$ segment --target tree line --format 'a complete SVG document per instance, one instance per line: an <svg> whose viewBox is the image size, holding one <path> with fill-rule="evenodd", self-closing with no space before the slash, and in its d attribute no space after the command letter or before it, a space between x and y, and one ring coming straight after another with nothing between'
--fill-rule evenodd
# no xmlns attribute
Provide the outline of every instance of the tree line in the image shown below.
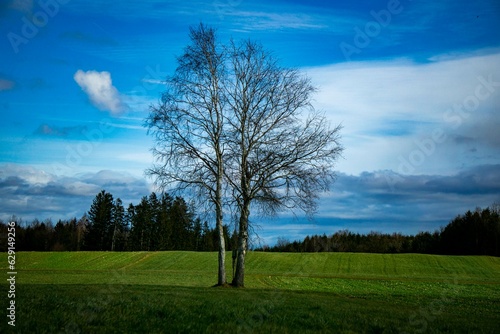
<svg viewBox="0 0 500 334"><path fill-rule="evenodd" d="M374 232L364 235L346 230L339 231L330 236L325 234L308 236L302 241L291 242L284 238L279 238L275 246L271 247L262 247L256 250L262 251L281 252L354 252L377 253L414 253L456 255L483 255L500 256L500 208L477 209L473 212L468 211L463 215L459 215L446 226L435 232L421 232L413 236L407 236L400 233L386 234Z"/></svg>
<svg viewBox="0 0 500 334"><path fill-rule="evenodd" d="M112 194L103 190L96 195L88 212L81 219L58 220L55 226L51 220L41 222L36 219L29 224L16 223L16 251L155 251L178 250L201 251L218 251L218 237L216 229L211 227L207 221L202 221L182 197L173 197L165 192L159 195L153 192L148 196L144 196L138 205L129 204L126 210L120 198L114 199ZM229 241L228 227L225 225L222 230L230 250L232 245ZM0 235L7 235L7 225L0 221ZM6 243L1 242L0 251L6 251Z"/></svg>
<svg viewBox="0 0 500 334"><path fill-rule="evenodd" d="M148 196L144 196L136 206L130 203L126 210L118 197L115 201L112 194L103 190L96 195L88 212L79 219L60 220L54 225L50 219L42 222L36 219L29 224L16 224L16 251L158 251L177 250L200 251L218 251L219 233L206 221L202 221L182 197L173 197L165 192L159 195L153 192ZM495 205L490 208L468 211L463 215L459 215L446 226L435 232L422 232L410 236L399 233L387 234L376 232L365 234L354 233L348 230L341 230L329 236L325 234L321 235L306 236L304 240L290 242L287 238L279 237L275 245L258 247L255 251L284 252L353 252L376 253L411 253L457 255L481 255L500 256L500 206ZM236 248L237 236L234 232L230 237L227 224L223 228L226 250L230 251ZM7 233L7 224L0 222L0 234L4 240ZM7 243L2 241L0 245L0 251L6 251Z"/></svg>

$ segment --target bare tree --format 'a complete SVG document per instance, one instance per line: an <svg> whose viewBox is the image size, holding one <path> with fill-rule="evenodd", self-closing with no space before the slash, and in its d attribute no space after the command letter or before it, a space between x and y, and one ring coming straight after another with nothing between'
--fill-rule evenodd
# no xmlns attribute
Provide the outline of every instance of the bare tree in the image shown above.
<svg viewBox="0 0 500 334"><path fill-rule="evenodd" d="M154 151L158 163L147 172L156 178L156 183L162 187L173 186L180 190L188 188L196 189L199 200L208 198L215 208L217 228L219 232L219 271L218 284L225 284L226 280L224 260L225 256L222 219L225 194L234 200L227 205L237 213L238 239L236 258L236 271L233 278L233 286L244 286L245 258L248 246L250 209L253 204L265 214L274 214L283 209L300 209L310 216L314 213L320 192L328 190L330 184L334 179L333 166L342 149L339 143L340 125L330 130L329 123L323 115L314 111L310 101L315 89L308 79L295 70L279 67L277 62L261 45L249 41L239 44L231 42L228 47L222 48L217 43L214 30L201 25L196 29L191 29L191 42L183 56L178 58L179 65L174 75L167 79L167 90L158 106L153 107L147 123L156 140Z"/></svg>
<svg viewBox="0 0 500 334"><path fill-rule="evenodd" d="M491 206L491 211L496 213L500 215L500 201L495 201Z"/></svg>
<svg viewBox="0 0 500 334"><path fill-rule="evenodd" d="M328 190L330 184L334 179L333 167L336 160L343 150L339 143L341 126L330 129L328 121L319 113L315 112L311 104L311 97L315 90L309 79L302 76L296 70L279 67L275 59L258 44L248 41L238 45L232 43L229 57L231 65L229 79L225 86L228 106L231 112L227 112L228 118L228 151L225 172L236 202L239 214L239 228L236 273L232 285L239 287L244 286L245 258L248 245L248 233L251 204L259 206L265 213L272 214L283 208L298 208L310 215L314 214L319 193Z"/></svg>
<svg viewBox="0 0 500 334"><path fill-rule="evenodd" d="M172 187L177 190L194 189L199 200L209 201L215 209L216 223L219 239L218 272L218 285L226 284L225 261L225 243L223 231L223 183L224 167L223 118L224 102L221 85L225 76L225 51L218 45L215 30L200 23L199 27L190 29L191 44L186 48L184 54L177 59L178 65L175 74L166 80L167 91L163 94L160 104L152 107L147 123L150 133L154 134L155 144L153 150L157 163L146 173L155 178L156 185L163 187Z"/></svg>

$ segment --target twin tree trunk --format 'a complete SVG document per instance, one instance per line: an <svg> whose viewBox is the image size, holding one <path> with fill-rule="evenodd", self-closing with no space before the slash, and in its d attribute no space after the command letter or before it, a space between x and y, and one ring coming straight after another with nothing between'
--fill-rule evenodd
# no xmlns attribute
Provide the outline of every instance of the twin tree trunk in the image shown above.
<svg viewBox="0 0 500 334"><path fill-rule="evenodd" d="M249 202L244 203L241 209L239 224L238 242L237 249L237 256L236 271L235 275L233 279L232 285L236 287L244 287L245 258L248 245L248 221L250 212L249 207Z"/></svg>
<svg viewBox="0 0 500 334"><path fill-rule="evenodd" d="M339 127L331 130L325 116L312 112L305 119L302 111L312 111L311 96L315 89L307 78L303 77L295 70L280 67L272 56L259 44L249 41L237 44L232 41L228 46L220 45L217 41L215 30L200 24L199 28L190 28L191 44L186 47L184 55L178 58L179 65L174 75L166 80L167 90L163 95L160 105L152 108L148 123L149 129L156 137L156 147L153 151L159 162L148 173L157 177L157 183L162 186L173 185L183 190L191 186L206 194L215 209L216 223L219 240L218 269L218 285L226 285L225 260L225 243L223 229L223 212L225 203L235 203L239 212L239 225L235 272L232 284L237 287L244 287L245 256L248 247L250 206L256 205L264 208L266 212L275 213L281 208L298 208L308 213L314 212L317 193L326 190L333 177L333 163L343 149L337 144Z"/></svg>

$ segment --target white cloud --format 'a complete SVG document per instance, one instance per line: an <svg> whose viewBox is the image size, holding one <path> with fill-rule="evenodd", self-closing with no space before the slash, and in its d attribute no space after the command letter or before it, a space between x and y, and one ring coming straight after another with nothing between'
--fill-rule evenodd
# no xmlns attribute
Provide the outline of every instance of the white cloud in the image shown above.
<svg viewBox="0 0 500 334"><path fill-rule="evenodd" d="M89 208L95 195L103 189L109 192L116 198L121 198L125 204L139 202L142 196L148 195L152 189L145 179L134 176L126 172L104 170L94 173L77 174L70 176L62 176L48 173L38 168L22 165L6 164L8 165L0 165L0 197L7 200L0 202L0 220L7 219L13 215L28 220L38 218L42 220L46 218L63 219L82 216Z"/></svg>
<svg viewBox="0 0 500 334"><path fill-rule="evenodd" d="M89 98L94 105L101 110L109 111L113 114L116 115L126 110L127 106L123 101L117 89L112 85L112 81L110 73L106 71L99 72L95 71L89 71L85 72L79 69L74 75L74 79L82 89L89 97Z"/></svg>
<svg viewBox="0 0 500 334"><path fill-rule="evenodd" d="M34 185L46 185L49 183L54 181L54 176L42 170L29 166L23 166L12 164L3 164L0 173L0 178L5 179L12 177L20 177L27 182Z"/></svg>
<svg viewBox="0 0 500 334"><path fill-rule="evenodd" d="M153 79L147 79L145 78L141 80L142 82L154 84L160 85L164 86L166 82L165 80Z"/></svg>
<svg viewBox="0 0 500 334"><path fill-rule="evenodd" d="M410 154L419 148L417 143L430 139L435 130L441 130L447 138L446 142L438 143L413 172L418 174L425 173L442 173L446 170L450 173L458 172L464 165L464 161L472 158L463 156L463 145L459 147L453 137L473 133L483 142L496 143L500 141L498 131L492 131L500 122L498 115L498 107L500 103L500 73L499 68L500 54L498 53L437 57L426 63L417 63L404 59L385 61L343 63L313 68L304 69L314 84L318 85L320 90L315 97L315 107L325 111L333 123L343 123L343 143L346 149L344 153L345 160L338 161L340 170L347 173L360 173L367 170L390 169L397 171L400 164L400 157L408 159ZM480 88L480 94L492 93L487 98L481 99L472 112L466 112L467 116L462 116L453 111L454 105L468 102L485 80L492 80L495 87ZM492 145L482 147L484 156L492 156ZM497 158L482 161L479 163L499 163Z"/></svg>

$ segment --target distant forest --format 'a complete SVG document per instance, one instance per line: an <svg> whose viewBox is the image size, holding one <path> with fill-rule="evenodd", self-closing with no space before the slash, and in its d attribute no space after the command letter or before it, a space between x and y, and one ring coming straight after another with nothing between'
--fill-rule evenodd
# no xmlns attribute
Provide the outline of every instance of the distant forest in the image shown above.
<svg viewBox="0 0 500 334"><path fill-rule="evenodd" d="M125 209L122 202L118 197L115 201L112 194L102 190L95 198L88 212L81 219L60 220L54 225L52 221L48 220L41 222L36 219L29 224L16 223L16 251L155 251L178 250L205 251L216 251L218 239L215 229L211 228L206 221L202 222L182 197L173 197L166 193L159 196L154 192L142 198L139 204L135 205L131 204ZM0 222L0 251L6 251L7 226L5 222ZM224 231L227 240L229 241L227 226ZM225 242L230 247L232 243Z"/></svg>
<svg viewBox="0 0 500 334"><path fill-rule="evenodd" d="M55 225L49 220L42 222L35 220L29 224L16 223L16 251L163 251L170 250L217 251L217 233L206 221L202 221L182 197L173 197L165 192L159 196L154 192L142 198L140 203L136 205L131 204L125 209L120 199L113 200L113 195L103 190L95 198L88 212L81 219L59 220ZM435 232L421 232L414 236L403 235L399 233L385 234L374 232L364 235L344 230L329 236L325 234L321 235L307 236L304 240L291 242L284 238L279 238L275 246L264 246L254 249L258 251L283 252L355 252L378 253L414 253L458 255L483 255L500 256L500 206L495 204L492 208L480 209L457 216L446 226ZM0 251L7 251L7 224L0 221ZM228 227L224 226L227 250L232 250L237 235L229 236Z"/></svg>
<svg viewBox="0 0 500 334"><path fill-rule="evenodd" d="M339 231L330 236L324 235L307 236L304 240L291 242L280 237L274 247L263 247L257 250L276 252L354 252L377 253L413 253L455 255L483 255L500 256L500 209L496 208L477 209L473 212L468 211L463 215L459 215L445 227L432 233L428 232L421 232L414 236L406 236L399 233L387 234L372 232L366 235L351 232L347 230Z"/></svg>

